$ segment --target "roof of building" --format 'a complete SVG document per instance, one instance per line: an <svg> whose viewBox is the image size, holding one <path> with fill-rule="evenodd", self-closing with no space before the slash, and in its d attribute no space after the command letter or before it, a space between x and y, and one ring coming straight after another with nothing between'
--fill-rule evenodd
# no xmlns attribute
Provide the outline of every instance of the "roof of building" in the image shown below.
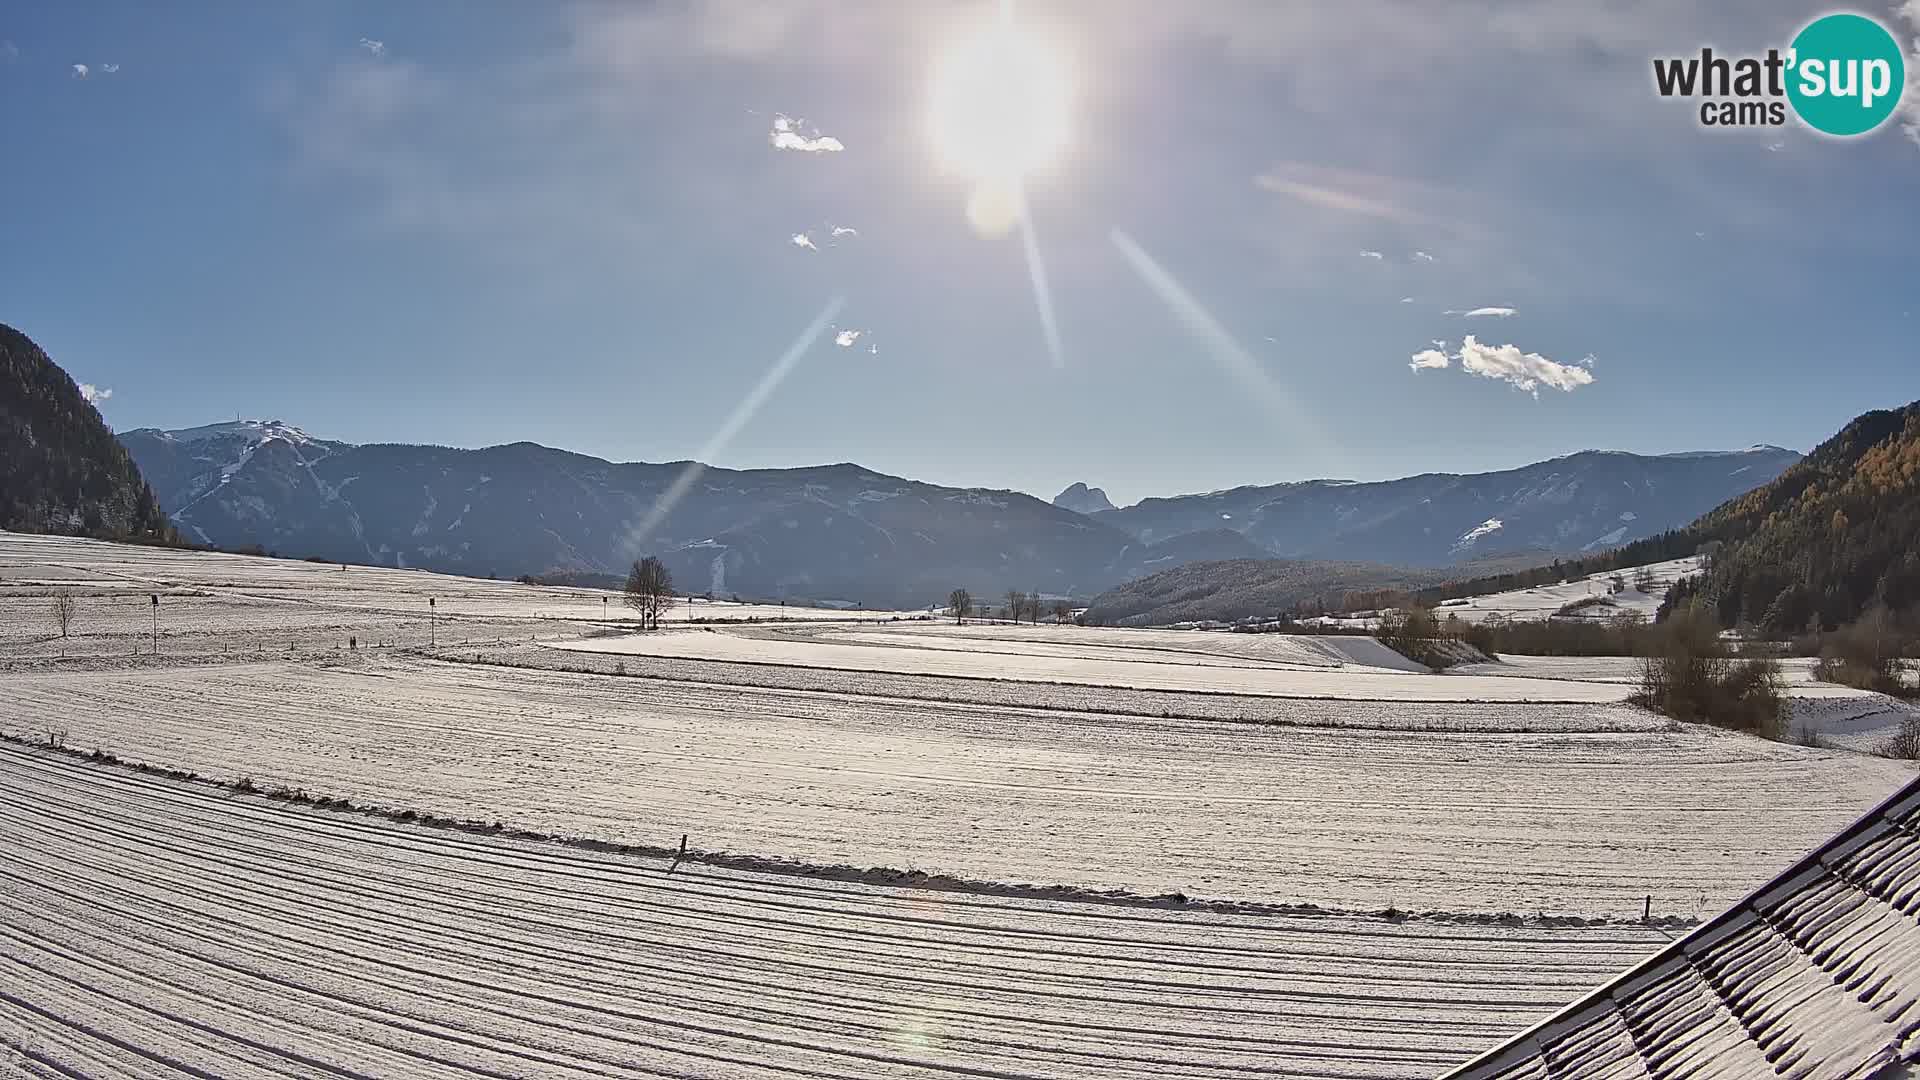
<svg viewBox="0 0 1920 1080"><path fill-rule="evenodd" d="M1735 906L1505 1044L1446 1074L1444 1080L1633 1080L1652 1077L1739 1080L1771 1076L1897 1080L1920 1076L1920 859L1920 785L1919 778Z"/></svg>

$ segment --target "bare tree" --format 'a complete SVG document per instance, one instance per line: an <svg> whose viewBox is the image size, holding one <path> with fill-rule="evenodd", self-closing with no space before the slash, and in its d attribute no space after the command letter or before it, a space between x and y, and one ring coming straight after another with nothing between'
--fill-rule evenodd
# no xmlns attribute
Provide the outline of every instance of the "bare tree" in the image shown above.
<svg viewBox="0 0 1920 1080"><path fill-rule="evenodd" d="M1024 614L1027 604L1027 595L1019 590L1010 590L1007 594L1007 610L1010 620L1017 624Z"/></svg>
<svg viewBox="0 0 1920 1080"><path fill-rule="evenodd" d="M70 625L75 612L75 601L71 591L63 589L54 594L51 603L53 617L59 631L59 636L64 639L70 636Z"/></svg>
<svg viewBox="0 0 1920 1080"><path fill-rule="evenodd" d="M642 629L657 629L662 615L673 603L674 597L671 575L661 560L654 556L647 556L633 564L625 585L625 603L639 614Z"/></svg>
<svg viewBox="0 0 1920 1080"><path fill-rule="evenodd" d="M1061 624L1067 623L1072 618L1072 605L1065 599L1058 599L1052 606L1052 615L1055 622Z"/></svg>
<svg viewBox="0 0 1920 1080"><path fill-rule="evenodd" d="M962 624L973 612L973 601L969 592L963 588L957 588L951 592L948 600L947 613L955 618L957 624Z"/></svg>

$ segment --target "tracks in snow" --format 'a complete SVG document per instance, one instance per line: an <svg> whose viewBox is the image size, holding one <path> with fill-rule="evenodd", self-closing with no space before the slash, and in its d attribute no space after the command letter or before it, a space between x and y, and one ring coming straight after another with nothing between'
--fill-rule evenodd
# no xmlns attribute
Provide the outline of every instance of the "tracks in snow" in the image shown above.
<svg viewBox="0 0 1920 1080"><path fill-rule="evenodd" d="M705 870L669 874L657 863L310 811L8 746L0 748L0 1042L19 1047L30 1075L265 1076L1205 1077L1427 1075L1524 1023L1662 940L1636 928L1423 927L1344 918L1253 918L958 896Z"/></svg>

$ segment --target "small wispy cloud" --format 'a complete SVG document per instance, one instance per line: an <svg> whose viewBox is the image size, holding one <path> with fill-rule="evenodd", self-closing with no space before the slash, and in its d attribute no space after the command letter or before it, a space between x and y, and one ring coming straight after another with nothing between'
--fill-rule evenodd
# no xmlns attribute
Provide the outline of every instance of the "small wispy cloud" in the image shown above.
<svg viewBox="0 0 1920 1080"><path fill-rule="evenodd" d="M862 335L864 331L852 329L844 329L838 331L835 336L835 345L844 348L852 347Z"/></svg>
<svg viewBox="0 0 1920 1080"><path fill-rule="evenodd" d="M1415 298L1411 296L1401 297L1399 302L1405 304L1415 302Z"/></svg>
<svg viewBox="0 0 1920 1080"><path fill-rule="evenodd" d="M770 145L779 150L791 150L812 153L844 151L844 145L837 138L820 134L817 127L810 136L801 130L805 121L797 121L784 114L776 113L769 135Z"/></svg>
<svg viewBox="0 0 1920 1080"><path fill-rule="evenodd" d="M116 74L120 69L120 65L116 63L109 63L101 65L101 72L108 74Z"/></svg>
<svg viewBox="0 0 1920 1080"><path fill-rule="evenodd" d="M1431 262L1435 262L1435 257L1429 253L1423 250L1416 250L1412 252L1411 258L1417 261Z"/></svg>
<svg viewBox="0 0 1920 1080"><path fill-rule="evenodd" d="M387 45L383 41L361 36L357 43L357 47L364 50L372 56L377 57L384 56L387 50Z"/></svg>
<svg viewBox="0 0 1920 1080"><path fill-rule="evenodd" d="M818 251L819 249L808 233L802 232L791 235L791 243L796 246L809 250Z"/></svg>
<svg viewBox="0 0 1920 1080"><path fill-rule="evenodd" d="M857 237L859 234L857 229L853 227L841 226L836 225L831 227L831 238L836 239L843 236L853 236Z"/></svg>
<svg viewBox="0 0 1920 1080"><path fill-rule="evenodd" d="M1363 250L1359 252L1360 257L1378 260L1383 260L1384 256L1382 252L1374 250Z"/></svg>
<svg viewBox="0 0 1920 1080"><path fill-rule="evenodd" d="M90 383L80 383L79 389L83 399L92 404L97 404L112 398L114 391L110 388L97 387Z"/></svg>
<svg viewBox="0 0 1920 1080"><path fill-rule="evenodd" d="M18 58L20 49L10 40L0 40L0 63L10 63Z"/></svg>
<svg viewBox="0 0 1920 1080"><path fill-rule="evenodd" d="M1517 314L1517 309L1509 306L1485 306L1472 309L1448 309L1442 314L1460 316L1469 318L1482 317L1507 318Z"/></svg>
<svg viewBox="0 0 1920 1080"><path fill-rule="evenodd" d="M1781 152L1784 148L1785 144L1781 142L1773 142L1765 145L1765 149L1770 152Z"/></svg>
<svg viewBox="0 0 1920 1080"><path fill-rule="evenodd" d="M1459 361L1461 370L1475 376L1503 381L1538 398L1539 387L1544 386L1569 392L1594 382L1595 378L1590 368L1594 358L1590 355L1580 364L1562 364L1537 353L1525 352L1513 344L1495 346L1481 343L1472 335L1467 335L1458 349L1449 354L1443 345L1413 353L1409 367L1416 371L1447 368L1453 360Z"/></svg>
<svg viewBox="0 0 1920 1080"><path fill-rule="evenodd" d="M89 65L82 63L76 63L70 66L74 78L83 80L89 77L90 72Z"/></svg>
<svg viewBox="0 0 1920 1080"><path fill-rule="evenodd" d="M870 355L877 355L879 351L876 343L870 343L869 346L868 351Z"/></svg>

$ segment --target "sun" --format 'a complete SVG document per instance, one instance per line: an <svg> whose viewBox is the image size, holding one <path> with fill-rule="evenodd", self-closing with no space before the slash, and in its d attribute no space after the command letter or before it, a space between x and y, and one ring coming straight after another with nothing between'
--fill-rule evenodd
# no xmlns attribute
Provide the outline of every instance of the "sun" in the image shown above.
<svg viewBox="0 0 1920 1080"><path fill-rule="evenodd" d="M930 107L930 127L934 148L943 166L996 189L1017 188L1028 174L1046 168L1058 159L1068 143L1071 81L1067 63L1057 48L1003 16L987 27L953 43L935 68Z"/></svg>

